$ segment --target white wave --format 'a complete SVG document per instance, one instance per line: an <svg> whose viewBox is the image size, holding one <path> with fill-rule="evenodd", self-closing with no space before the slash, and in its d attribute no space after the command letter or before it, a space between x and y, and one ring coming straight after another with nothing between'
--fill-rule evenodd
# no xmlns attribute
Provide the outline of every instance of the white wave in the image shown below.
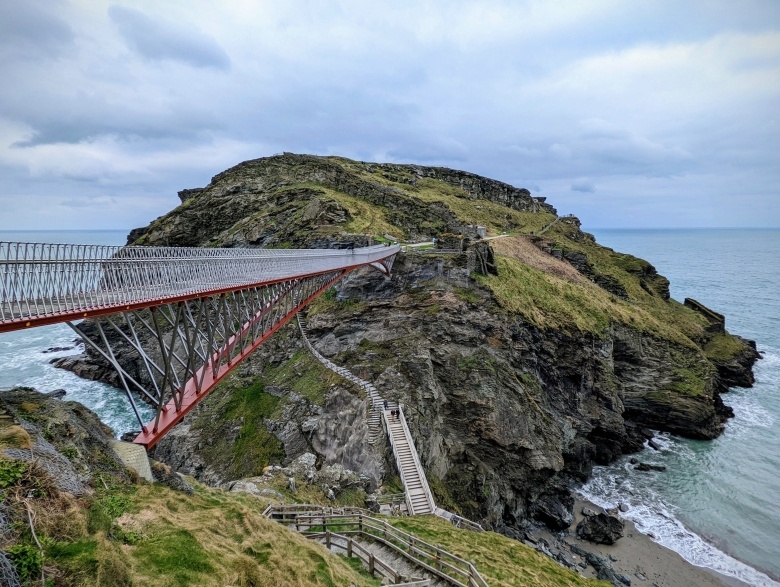
<svg viewBox="0 0 780 587"><path fill-rule="evenodd" d="M762 352L763 358L756 363L754 367L754 372L757 384L762 385L767 385L771 387L777 387L780 383L780 351L771 347L758 349Z"/></svg>
<svg viewBox="0 0 780 587"><path fill-rule="evenodd" d="M99 415L101 420L118 434L140 427L124 392L99 382L85 380L68 371L53 367L50 363L52 358L80 353L83 347L74 342L75 334L66 325L55 325L32 330L8 333L0 337L0 388L8 388L16 386L28 386L47 393L56 389L65 389L67 393L66 399L80 402ZM149 419L154 414L145 404L139 404L142 419ZM67 350L48 353L43 351L55 347L71 347Z"/></svg>
<svg viewBox="0 0 780 587"><path fill-rule="evenodd" d="M708 568L724 575L736 578L754 587L780 587L780 583L775 581L765 574L747 565L716 548L688 529L675 517L673 507L666 503L650 489L644 488L639 492L628 478L622 479L603 470L594 472L593 478L578 491L583 498L605 509L613 508L624 502L629 506L629 510L621 515L632 521L640 532L651 536L654 541L680 554L686 561L697 566Z"/></svg>
<svg viewBox="0 0 780 587"><path fill-rule="evenodd" d="M669 433L652 430L653 434L653 442L658 448L655 452L663 453L671 451L676 448L677 443L676 443ZM644 445L646 449L650 448L649 441L645 441ZM646 454L653 454L651 451Z"/></svg>
<svg viewBox="0 0 780 587"><path fill-rule="evenodd" d="M739 402L733 402L729 405L734 409L735 416L732 422L736 425L756 427L769 428L774 425L775 419L769 411L752 398L741 397Z"/></svg>

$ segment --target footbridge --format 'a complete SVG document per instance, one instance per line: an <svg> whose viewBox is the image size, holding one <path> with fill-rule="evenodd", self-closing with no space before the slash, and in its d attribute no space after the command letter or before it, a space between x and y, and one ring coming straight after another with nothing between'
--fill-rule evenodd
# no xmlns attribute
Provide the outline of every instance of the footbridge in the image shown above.
<svg viewBox="0 0 780 587"><path fill-rule="evenodd" d="M87 344L115 368L143 432L133 441L150 449L247 356L314 299L356 268L370 266L389 276L399 246L375 246L345 250L318 249L290 250L76 245L0 242L0 333L66 322ZM142 420L132 391L139 394L155 408L155 415L149 423ZM131 366L117 357L133 350L135 359ZM91 328L80 328L75 322L85 318L94 318Z"/></svg>

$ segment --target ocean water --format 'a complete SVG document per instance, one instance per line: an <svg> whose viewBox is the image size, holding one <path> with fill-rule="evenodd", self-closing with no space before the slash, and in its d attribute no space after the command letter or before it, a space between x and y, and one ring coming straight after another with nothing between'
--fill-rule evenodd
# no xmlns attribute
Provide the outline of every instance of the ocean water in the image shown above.
<svg viewBox="0 0 780 587"><path fill-rule="evenodd" d="M124 392L102 383L84 380L65 370L55 368L48 362L56 357L80 353L84 346L75 342L78 337L65 323L27 330L0 334L0 390L18 386L28 386L47 393L61 388L67 391L66 399L79 402L96 412L118 437L123 433L140 428ZM61 243L111 245L124 245L128 231L0 231L0 241ZM152 411L143 405L139 405L142 416L147 419L152 417ZM66 348L70 350L54 352L44 352L53 347Z"/></svg>
<svg viewBox="0 0 780 587"><path fill-rule="evenodd" d="M659 438L660 452L647 448L636 457L643 461L667 466L664 472L636 472L625 457L609 467L597 467L593 477L580 491L586 498L606 508L622 503L629 505L628 517L645 533L652 533L658 542L680 553L687 561L739 579L750 585L780 587L780 259L780 230L705 229L697 230L592 230L600 244L646 259L671 281L671 296L680 301L688 296L725 315L728 331L756 341L763 358L755 365L756 383L752 389L733 389L722 397L734 410L735 417L729 420L724 435L713 441L692 441L662 433Z"/></svg>

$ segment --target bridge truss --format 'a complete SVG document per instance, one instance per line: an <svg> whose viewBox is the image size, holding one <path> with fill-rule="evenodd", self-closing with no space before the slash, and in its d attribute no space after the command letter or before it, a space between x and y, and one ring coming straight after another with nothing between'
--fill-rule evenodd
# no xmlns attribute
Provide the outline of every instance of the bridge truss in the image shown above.
<svg viewBox="0 0 780 587"><path fill-rule="evenodd" d="M150 449L237 365L310 302L356 268L369 265L389 275L398 247L374 246L347 251L319 250L216 249L0 243L0 333L66 321L88 345L115 368L143 432L134 441ZM142 420L134 393L156 410L150 423ZM90 327L73 323L80 318L93 318Z"/></svg>

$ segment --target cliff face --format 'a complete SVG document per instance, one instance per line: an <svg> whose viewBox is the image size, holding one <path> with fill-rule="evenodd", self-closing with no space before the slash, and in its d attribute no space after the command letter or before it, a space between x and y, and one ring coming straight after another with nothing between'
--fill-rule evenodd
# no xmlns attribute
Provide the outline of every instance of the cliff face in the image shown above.
<svg viewBox="0 0 780 587"><path fill-rule="evenodd" d="M696 438L715 438L730 413L719 398L729 385L750 385L756 348L724 332L711 332L703 315L668 298L668 281L645 261L598 246L574 218L563 218L538 236L555 218L555 211L523 190L464 172L415 166L366 164L341 159L286 155L244 163L215 177L207 188L185 191L181 207L132 234L141 245L322 246L345 237L360 243L366 233L411 240L443 233L463 234L467 245L477 223L495 235L508 230L512 235L456 256L405 252L396 259L392 281L369 270L354 273L307 309L310 338L321 353L373 383L386 398L402 402L423 464L439 503L511 535L533 517L555 527L568 526L571 501L565 485L586 479L594 463L607 463L623 453L639 450L653 427ZM315 452L323 463L339 463L362 474L374 486L392 477L392 458L365 442L367 402L345 383L322 369L302 348L295 329L288 327L259 349L182 424L156 447L156 457L212 483L255 474L268 462L288 462L304 452Z"/></svg>

